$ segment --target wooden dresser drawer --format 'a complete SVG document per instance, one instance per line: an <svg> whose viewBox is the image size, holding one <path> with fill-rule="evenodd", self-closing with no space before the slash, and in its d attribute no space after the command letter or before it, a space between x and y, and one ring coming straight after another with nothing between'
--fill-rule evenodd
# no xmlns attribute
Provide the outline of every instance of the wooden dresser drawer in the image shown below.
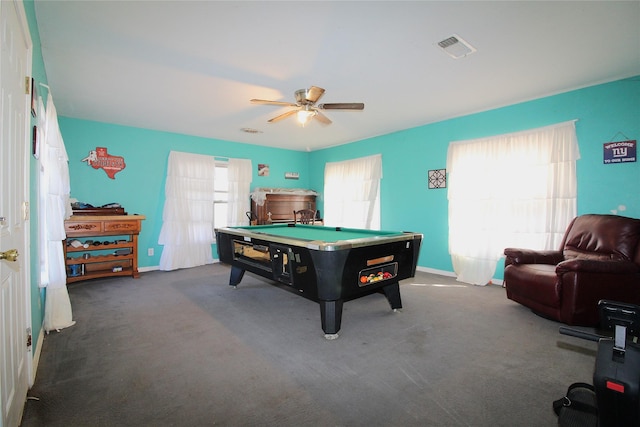
<svg viewBox="0 0 640 427"><path fill-rule="evenodd" d="M103 232L121 232L124 234L135 232L140 232L140 221L110 221L103 223Z"/></svg>
<svg viewBox="0 0 640 427"><path fill-rule="evenodd" d="M91 233L99 233L103 232L102 223L101 221L65 221L65 230L67 237L76 236L87 235L91 235Z"/></svg>

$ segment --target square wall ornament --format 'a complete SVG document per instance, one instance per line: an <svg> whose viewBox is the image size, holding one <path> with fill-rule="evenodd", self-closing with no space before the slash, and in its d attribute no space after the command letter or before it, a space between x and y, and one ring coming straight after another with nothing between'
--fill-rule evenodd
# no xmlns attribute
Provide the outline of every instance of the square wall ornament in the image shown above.
<svg viewBox="0 0 640 427"><path fill-rule="evenodd" d="M431 189L442 188L446 188L446 169L439 169L435 170L428 170L428 188Z"/></svg>

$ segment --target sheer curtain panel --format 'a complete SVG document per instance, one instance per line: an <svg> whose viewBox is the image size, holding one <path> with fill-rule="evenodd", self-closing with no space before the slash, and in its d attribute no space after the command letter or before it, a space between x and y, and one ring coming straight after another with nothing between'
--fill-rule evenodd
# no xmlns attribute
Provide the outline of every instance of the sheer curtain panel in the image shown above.
<svg viewBox="0 0 640 427"><path fill-rule="evenodd" d="M574 121L517 133L450 143L447 160L449 212L449 250L458 280L478 285L488 284L494 274L497 263L506 247L528 247L534 249L554 249L558 247L568 224L576 215L576 197L577 191L576 164L579 154Z"/></svg>
<svg viewBox="0 0 640 427"><path fill-rule="evenodd" d="M246 212L250 211L250 185L252 181L252 162L248 159L229 159L228 168L229 191L228 208L228 217L227 226L234 226L247 225L247 221Z"/></svg>
<svg viewBox="0 0 640 427"><path fill-rule="evenodd" d="M165 201L163 213L163 222L158 243L164 245L160 262L160 270L172 270L191 267L213 263L212 248L214 241L213 223L215 158L211 156L171 151L169 157L165 189Z"/></svg>
<svg viewBox="0 0 640 427"><path fill-rule="evenodd" d="M39 153L39 216L40 268L40 287L46 287L46 294L43 326L45 331L58 330L74 325L72 309L66 285L66 271L63 247L63 242L66 238L64 220L71 216L72 211L69 199L70 195L70 183L68 167L68 159L63 139L59 129L56 110L51 94L48 94L46 112L42 111L42 100L39 101L38 128L43 129L42 136L42 142Z"/></svg>
<svg viewBox="0 0 640 427"><path fill-rule="evenodd" d="M324 199L324 222L329 225L369 229L380 229L379 202L379 184L382 177L382 159L380 154L367 157L339 162L330 162L325 165Z"/></svg>

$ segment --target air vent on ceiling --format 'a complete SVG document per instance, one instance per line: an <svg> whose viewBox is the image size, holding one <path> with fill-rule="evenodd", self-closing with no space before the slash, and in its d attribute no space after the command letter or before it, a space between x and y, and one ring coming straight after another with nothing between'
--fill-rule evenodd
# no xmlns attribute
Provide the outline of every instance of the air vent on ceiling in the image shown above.
<svg viewBox="0 0 640 427"><path fill-rule="evenodd" d="M452 36L439 42L438 41L438 46L454 59L458 59L466 56L472 53L476 52L476 49L467 42L457 35Z"/></svg>
<svg viewBox="0 0 640 427"><path fill-rule="evenodd" d="M240 130L246 133L250 133L253 134L264 133L261 131L256 129L250 128L243 128Z"/></svg>

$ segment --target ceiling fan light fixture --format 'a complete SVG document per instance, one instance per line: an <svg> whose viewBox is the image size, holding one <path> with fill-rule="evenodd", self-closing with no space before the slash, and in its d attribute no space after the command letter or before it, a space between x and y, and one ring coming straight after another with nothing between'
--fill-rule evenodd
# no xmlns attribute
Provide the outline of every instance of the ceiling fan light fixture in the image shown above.
<svg viewBox="0 0 640 427"><path fill-rule="evenodd" d="M310 120L314 118L324 125L328 125L333 122L319 110L353 110L360 111L364 109L364 103L341 103L319 104L317 107L316 104L325 92L325 89L316 86L312 86L308 89L300 89L295 92L296 103L258 99L252 99L249 101L256 104L271 105L293 108L268 120L268 123L275 123L289 117L296 116L297 121L304 127Z"/></svg>
<svg viewBox="0 0 640 427"><path fill-rule="evenodd" d="M307 124L316 113L315 111L304 109L302 109L297 112L297 119L299 123L303 125L303 126Z"/></svg>

